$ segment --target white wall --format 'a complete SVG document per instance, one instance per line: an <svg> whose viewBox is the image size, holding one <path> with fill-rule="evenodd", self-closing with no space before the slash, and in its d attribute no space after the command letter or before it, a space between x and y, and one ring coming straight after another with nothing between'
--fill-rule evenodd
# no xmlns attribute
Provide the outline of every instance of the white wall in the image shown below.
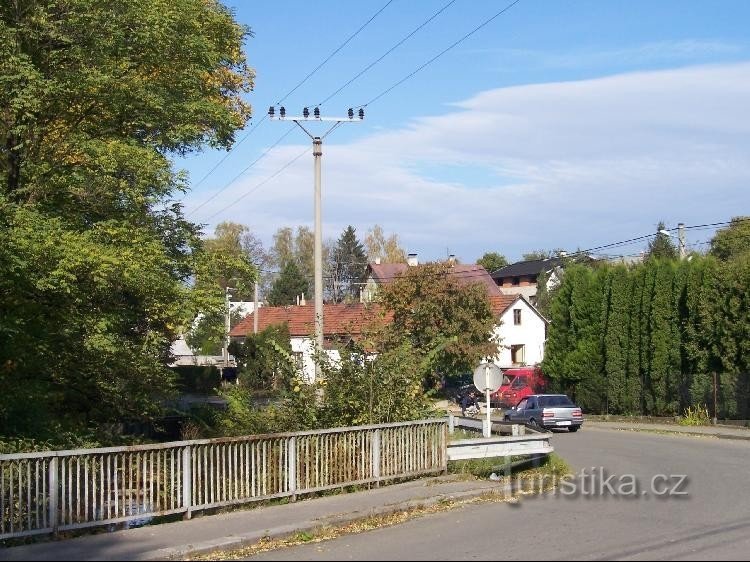
<svg viewBox="0 0 750 562"><path fill-rule="evenodd" d="M524 344L524 364L531 365L541 362L544 356L545 330L545 322L524 300L518 300L501 316L501 325L495 328L495 335L500 338L499 353L494 362L501 368L516 366L512 363L510 345ZM514 309L521 309L521 325L514 325Z"/></svg>
<svg viewBox="0 0 750 562"><path fill-rule="evenodd" d="M305 381L309 383L315 382L315 364L313 358L313 340L307 337L291 337L291 343L292 353L302 353L302 374ZM329 359L335 363L341 360L338 350L326 350Z"/></svg>

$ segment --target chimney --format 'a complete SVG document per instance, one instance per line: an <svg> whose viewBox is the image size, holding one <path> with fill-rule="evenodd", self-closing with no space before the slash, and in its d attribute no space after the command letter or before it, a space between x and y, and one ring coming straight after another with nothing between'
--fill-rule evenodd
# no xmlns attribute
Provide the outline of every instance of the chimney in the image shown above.
<svg viewBox="0 0 750 562"><path fill-rule="evenodd" d="M417 266L418 264L418 254L414 253L410 253L407 257L407 264L410 266Z"/></svg>
<svg viewBox="0 0 750 562"><path fill-rule="evenodd" d="M301 306L305 306L306 304L304 293L301 294L300 304Z"/></svg>
<svg viewBox="0 0 750 562"><path fill-rule="evenodd" d="M381 263L381 258L382 257L378 256L374 259L374 263L377 265L380 265Z"/></svg>
<svg viewBox="0 0 750 562"><path fill-rule="evenodd" d="M451 267L455 266L456 260L455 254L450 254L448 258L448 262Z"/></svg>

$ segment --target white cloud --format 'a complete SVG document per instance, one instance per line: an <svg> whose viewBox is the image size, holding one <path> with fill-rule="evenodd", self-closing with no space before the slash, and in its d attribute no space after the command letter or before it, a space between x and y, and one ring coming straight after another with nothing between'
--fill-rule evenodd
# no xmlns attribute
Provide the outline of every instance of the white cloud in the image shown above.
<svg viewBox="0 0 750 562"><path fill-rule="evenodd" d="M664 71L632 73L591 80L523 86L485 91L455 105L448 114L415 119L401 130L381 131L345 145L337 145L333 136L326 141L323 173L325 237L336 237L346 225L353 224L361 234L376 222L399 235L409 251L417 251L426 258L445 257L447 247L464 261L472 261L486 251L504 251L512 260L528 249L590 247L651 232L657 222L699 224L727 219L750 209L750 62ZM251 225L267 239L280 226L312 223L312 159L305 158L213 221L231 219ZM302 144L275 150L256 167L256 175L234 186L221 198L222 204L234 200L305 149ZM440 180L440 167L455 165L449 179ZM459 171L475 168L471 180L462 181ZM205 216L223 206L216 203L204 209Z"/></svg>

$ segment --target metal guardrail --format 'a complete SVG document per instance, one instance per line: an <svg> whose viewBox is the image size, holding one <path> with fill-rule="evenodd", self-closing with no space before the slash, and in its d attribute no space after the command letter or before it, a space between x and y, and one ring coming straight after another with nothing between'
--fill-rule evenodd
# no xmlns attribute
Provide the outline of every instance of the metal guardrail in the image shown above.
<svg viewBox="0 0 750 562"><path fill-rule="evenodd" d="M487 438L477 438L449 441L447 448L448 461L482 458L507 457L533 455L547 455L555 451L550 442L550 432L538 432L522 424L515 424L508 422L492 422L492 430L497 434ZM450 415L448 421L448 430L450 435L455 427L462 427L474 430L483 430L483 420L461 417Z"/></svg>
<svg viewBox="0 0 750 562"><path fill-rule="evenodd" d="M194 511L283 497L290 497L350 485L372 483L445 471L447 467L446 419L419 421L245 437L186 441L149 445L0 455L0 539L25 536L149 519L153 517L181 513L188 519Z"/></svg>

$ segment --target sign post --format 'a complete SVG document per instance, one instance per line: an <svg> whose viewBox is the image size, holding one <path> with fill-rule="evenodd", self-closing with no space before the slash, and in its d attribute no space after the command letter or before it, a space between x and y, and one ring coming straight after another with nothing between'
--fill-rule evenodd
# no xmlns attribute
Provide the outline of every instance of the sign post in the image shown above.
<svg viewBox="0 0 750 562"><path fill-rule="evenodd" d="M493 363L487 362L483 362L475 368L473 378L475 387L485 394L486 402L486 418L483 429L483 437L490 437L491 433L491 418L490 393L495 391L501 386L503 377L502 371Z"/></svg>

